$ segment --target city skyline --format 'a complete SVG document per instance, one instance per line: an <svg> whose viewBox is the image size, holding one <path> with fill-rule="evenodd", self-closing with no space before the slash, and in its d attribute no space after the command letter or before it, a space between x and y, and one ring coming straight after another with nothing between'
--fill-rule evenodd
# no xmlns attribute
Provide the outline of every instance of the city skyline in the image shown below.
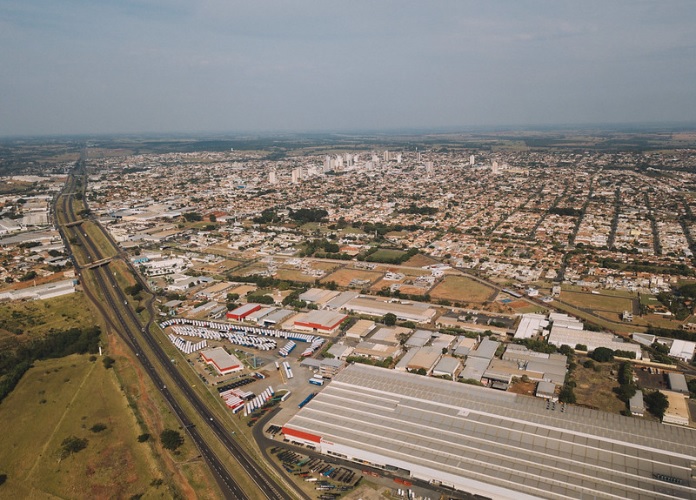
<svg viewBox="0 0 696 500"><path fill-rule="evenodd" d="M109 133L232 132L408 129L573 124L693 122L696 115L696 74L692 63L696 37L692 30L694 15L688 2L557 3L541 2L479 4L472 2L439 2L435 6L409 2L330 4L257 4L209 2L163 2L153 1L95 4L72 2L66 4L5 2L0 7L0 39L5 50L0 52L3 69L0 136Z"/></svg>

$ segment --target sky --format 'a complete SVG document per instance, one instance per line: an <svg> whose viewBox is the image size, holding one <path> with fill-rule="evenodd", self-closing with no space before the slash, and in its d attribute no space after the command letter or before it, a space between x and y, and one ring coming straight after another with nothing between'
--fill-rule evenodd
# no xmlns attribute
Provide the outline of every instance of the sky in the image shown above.
<svg viewBox="0 0 696 500"><path fill-rule="evenodd" d="M494 0L482 1L340 0L0 0L0 136L70 134L200 132L304 132L589 124L696 122L696 7L693 0Z"/></svg>

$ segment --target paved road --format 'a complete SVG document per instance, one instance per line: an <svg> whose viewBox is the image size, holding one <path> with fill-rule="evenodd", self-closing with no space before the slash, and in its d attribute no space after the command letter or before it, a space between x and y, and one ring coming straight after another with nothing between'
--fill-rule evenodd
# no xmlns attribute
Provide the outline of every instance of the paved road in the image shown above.
<svg viewBox="0 0 696 500"><path fill-rule="evenodd" d="M145 326L141 325L140 319L126 303L128 299L123 293L109 269L108 263L88 271L81 268L74 258L77 273L88 272L93 273L109 310L116 318L116 324L111 320L104 307L99 307L107 322L126 342L139 358L146 371L179 418L194 442L199 448L202 457L207 461L216 480L220 486L225 498L244 499L248 497L207 444L191 421L186 412L178 403L163 381L158 370L164 369L184 395L189 403L206 423L223 445L239 462L260 491L269 499L292 499L261 467L256 465L246 450L230 436L225 428L209 410L173 365L159 344L148 332ZM80 231L79 226L67 228L65 224L76 220L72 208L71 197L63 196L59 198L64 216L64 225L61 229L66 241L66 245L70 249L70 236L78 239L92 262L101 260L101 253L94 243ZM141 341L148 346L161 366L155 368L147 353L141 347ZM95 304L100 304L95 291L86 291ZM88 289L87 282L83 279L83 288Z"/></svg>

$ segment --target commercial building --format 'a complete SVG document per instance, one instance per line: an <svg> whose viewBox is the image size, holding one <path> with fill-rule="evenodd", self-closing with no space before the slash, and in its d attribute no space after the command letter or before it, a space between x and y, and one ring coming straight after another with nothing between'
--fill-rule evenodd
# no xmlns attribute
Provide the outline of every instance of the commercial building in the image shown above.
<svg viewBox="0 0 696 500"><path fill-rule="evenodd" d="M366 320L359 320L346 331L346 337L351 338L355 338L360 339L366 337L376 327L376 323L374 321Z"/></svg>
<svg viewBox="0 0 696 500"><path fill-rule="evenodd" d="M540 399L357 364L347 367L323 390L282 427L285 439L315 447L321 453L391 471L395 474L432 482L489 498L523 500L535 498L559 499L576 498L620 498L653 499L696 498L696 486L692 474L696 458L696 429L661 424L558 403L551 407Z"/></svg>
<svg viewBox="0 0 696 500"><path fill-rule="evenodd" d="M226 375L243 369L242 363L240 361L236 356L230 354L222 347L217 347L199 352L204 362L214 367L220 375Z"/></svg>
<svg viewBox="0 0 696 500"><path fill-rule="evenodd" d="M660 391L668 398L669 405L664 414L662 421L663 423L684 426L688 426L690 421L689 412L687 401L687 396L679 392L669 391Z"/></svg>
<svg viewBox="0 0 696 500"><path fill-rule="evenodd" d="M389 344L365 341L361 341L355 348L352 354L354 356L360 356L365 357L379 361L382 361L390 357L393 359L399 356L402 352L402 347L398 344Z"/></svg>
<svg viewBox="0 0 696 500"><path fill-rule="evenodd" d="M642 417L645 412L645 408L643 394L641 390L637 390L633 397L630 398L629 403L629 408L632 415Z"/></svg>
<svg viewBox="0 0 696 500"><path fill-rule="evenodd" d="M685 341L678 339L674 339L670 348L669 356L674 357L681 360L687 363L691 362L694 356L694 352L696 348L696 342Z"/></svg>
<svg viewBox="0 0 696 500"><path fill-rule="evenodd" d="M461 363L459 359L453 357L447 356L443 356L436 365L433 370L432 373L433 376L449 376L452 380L456 380L457 375L461 367Z"/></svg>
<svg viewBox="0 0 696 500"><path fill-rule="evenodd" d="M347 302L342 308L352 311L358 314L363 314L382 317L388 313L396 314L398 320L409 321L413 321L417 323L429 323L434 317L437 312L426 304L414 303L401 303L384 301L374 298L360 296Z"/></svg>
<svg viewBox="0 0 696 500"><path fill-rule="evenodd" d="M0 300L20 300L24 299L35 300L43 300L63 295L70 294L75 292L76 280L70 279L19 289L7 290L0 293Z"/></svg>
<svg viewBox="0 0 696 500"><path fill-rule="evenodd" d="M297 329L310 331L329 335L335 333L340 325L347 317L346 315L332 311L326 310L313 310L308 313L298 315L294 320L294 327Z"/></svg>
<svg viewBox="0 0 696 500"><path fill-rule="evenodd" d="M411 358L407 366L407 371L425 371L426 374L430 375L436 365L442 357L441 349L430 347L422 347L420 348L415 348L416 352Z"/></svg>
<svg viewBox="0 0 696 500"><path fill-rule="evenodd" d="M238 321L242 321L253 312L258 311L262 308L261 304L253 303L247 303L228 312L226 316L230 320Z"/></svg>
<svg viewBox="0 0 696 500"><path fill-rule="evenodd" d="M670 372L667 374L669 385L671 391L689 395L689 390L685 376L682 373Z"/></svg>
<svg viewBox="0 0 696 500"><path fill-rule="evenodd" d="M541 333L542 331L549 323L545 315L530 313L522 315L522 317L514 335L514 339L525 339L534 337Z"/></svg>

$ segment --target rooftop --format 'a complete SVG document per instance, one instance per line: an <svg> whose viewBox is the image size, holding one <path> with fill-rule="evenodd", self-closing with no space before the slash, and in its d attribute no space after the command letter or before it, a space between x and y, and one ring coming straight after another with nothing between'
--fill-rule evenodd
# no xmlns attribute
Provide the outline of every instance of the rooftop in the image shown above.
<svg viewBox="0 0 696 500"><path fill-rule="evenodd" d="M286 427L321 436L321 449L341 449L344 454L414 471L423 477L439 478L467 491L497 498L664 498L695 498L696 486L691 478L691 471L696 462L696 430L651 422L573 406L556 405L550 410L542 400L473 386L356 364L348 367L289 422ZM671 482L660 480L658 476L673 478Z"/></svg>

